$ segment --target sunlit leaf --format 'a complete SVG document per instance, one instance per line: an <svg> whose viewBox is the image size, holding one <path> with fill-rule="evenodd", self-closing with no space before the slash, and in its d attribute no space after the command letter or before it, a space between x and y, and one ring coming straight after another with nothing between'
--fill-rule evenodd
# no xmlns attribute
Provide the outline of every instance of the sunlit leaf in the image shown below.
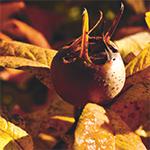
<svg viewBox="0 0 150 150"><path fill-rule="evenodd" d="M19 68L25 70L27 70L31 72L39 78L43 83L49 87L51 87L50 78L50 68L52 60L55 55L57 51L51 49L47 49L39 47L33 45L27 44L21 42L11 41L7 41L1 40L0 43L0 66L2 67L15 68Z"/></svg>
<svg viewBox="0 0 150 150"><path fill-rule="evenodd" d="M146 12L145 15L145 20L149 28L150 28L150 11L148 12Z"/></svg>
<svg viewBox="0 0 150 150"><path fill-rule="evenodd" d="M145 49L140 52L140 54L131 61L130 62L126 67L126 75L129 76L135 73L148 67L149 65L150 67L150 43Z"/></svg>
<svg viewBox="0 0 150 150"><path fill-rule="evenodd" d="M115 41L115 42L119 49L119 53L120 52L122 57L124 58L129 54L132 52L136 57L140 52L141 50L145 48L150 41L150 33L146 32L139 32L141 33L137 33L133 35L125 37L117 41Z"/></svg>
<svg viewBox="0 0 150 150"><path fill-rule="evenodd" d="M141 140L137 135L132 132L131 132L130 128L125 124L117 114L109 110L104 111L104 108L98 105L88 103L84 108L79 120L77 127L75 131L75 136L74 149L76 150L81 149L79 150L86 149L98 149L98 148L106 150L119 149L125 150L134 149L144 150L146 149Z"/></svg>
<svg viewBox="0 0 150 150"><path fill-rule="evenodd" d="M0 149L3 150L1 149L9 150L11 149L16 150L20 150L24 149L25 150L30 150L28 149L32 150L33 148L33 143L31 138L25 131L11 123L5 120L4 118L0 117Z"/></svg>
<svg viewBox="0 0 150 150"><path fill-rule="evenodd" d="M51 49L47 49L35 46L28 44L23 43L21 42L11 41L7 41L1 40L0 43L0 58L1 56L3 60L5 57L12 60L10 64L10 62L6 64L5 63L7 62L3 62L4 60L1 61L1 66L6 67L4 66L14 67L12 68L17 68L23 66L30 66L41 67L45 67L50 68L51 63L52 59L56 53L57 52ZM15 61L19 63L17 63L15 65ZM22 60L19 61L19 59L20 59ZM19 64L20 61L20 65ZM32 64L33 62L33 66Z"/></svg>

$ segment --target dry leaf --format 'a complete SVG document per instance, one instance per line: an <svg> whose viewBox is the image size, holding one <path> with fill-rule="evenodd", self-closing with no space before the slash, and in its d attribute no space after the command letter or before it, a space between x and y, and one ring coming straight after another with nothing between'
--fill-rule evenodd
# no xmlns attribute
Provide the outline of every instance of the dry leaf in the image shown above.
<svg viewBox="0 0 150 150"><path fill-rule="evenodd" d="M50 91L50 95L49 100L50 98L50 103L42 110L37 111L32 113L27 114L25 118L27 119L25 120L30 120L27 124L27 126L30 132L33 136L35 136L40 132L46 131L47 129L51 128L53 133L58 136L62 136L65 132L67 132L70 127L73 123L74 118L74 107L61 99L55 92L56 91ZM55 124L55 122L60 122L60 124ZM61 128L63 128L63 130L58 130ZM66 119L67 118L69 119Z"/></svg>
<svg viewBox="0 0 150 150"><path fill-rule="evenodd" d="M128 54L132 52L136 57L140 52L141 50L145 48L150 41L150 33L148 32L141 32L130 36L128 36L120 40L116 41L115 42L118 47L119 47L119 52L120 52L122 57L125 58Z"/></svg>
<svg viewBox="0 0 150 150"><path fill-rule="evenodd" d="M147 150L141 141L141 140L137 135L132 132L129 128L121 119L117 114L109 110L105 112L104 108L98 105L88 103L85 107L79 119L79 121L77 127L75 131L75 136L74 149L76 150L81 149L79 150L85 149L89 150L94 149L113 150L115 149L122 150L132 150L136 149L140 150Z"/></svg>
<svg viewBox="0 0 150 150"><path fill-rule="evenodd" d="M143 83L138 83L132 86L126 91L125 91L118 97L116 102L111 106L111 110L115 111L116 113L120 115L123 120L127 123L130 128L134 130L138 129L138 127L144 124L144 122L150 119L149 117L150 111L149 107L150 105L150 80L145 80L141 82Z"/></svg>
<svg viewBox="0 0 150 150"><path fill-rule="evenodd" d="M130 87L139 83L141 83L145 80L150 80L150 66L145 69L136 73L131 76L128 77L125 83L124 87L122 91L125 91L129 89L127 88L131 88Z"/></svg>
<svg viewBox="0 0 150 150"><path fill-rule="evenodd" d="M12 20L9 20L3 24L3 26L1 30L9 35L11 35L14 39L17 38L26 40L30 43L44 48L50 48L50 46L48 42L44 36L42 36L44 35L32 27L25 23L21 21L14 19L10 19Z"/></svg>
<svg viewBox="0 0 150 150"><path fill-rule="evenodd" d="M59 142L59 139L65 135L65 134L70 128L74 122L74 107L61 99L56 93L55 91L50 91L49 98L50 99L50 103L43 109L26 115L25 120L26 118L26 126L28 131L32 136L36 142L38 141L38 143L36 143L35 142L35 147L39 147L39 142L46 148L43 149L49 149ZM41 134L42 133L46 134L49 140L44 139L40 136ZM44 145L42 144L45 143Z"/></svg>
<svg viewBox="0 0 150 150"><path fill-rule="evenodd" d="M148 12L146 12L145 15L145 20L149 28L150 28L150 11Z"/></svg>
<svg viewBox="0 0 150 150"><path fill-rule="evenodd" d="M111 107L112 110L119 114L124 121L128 124L128 126L140 136L141 136L143 141L145 145L149 150L150 146L150 139L149 135L150 131L150 116L149 118L150 110L150 66L145 69L136 73L131 76L127 78L125 86L122 92L116 100L117 100ZM142 128L142 133L141 131Z"/></svg>
<svg viewBox="0 0 150 150"><path fill-rule="evenodd" d="M123 0L125 1L130 5L137 14L143 13L147 10L146 9L145 5L144 0L137 0L139 1L135 0Z"/></svg>
<svg viewBox="0 0 150 150"><path fill-rule="evenodd" d="M17 150L32 150L33 148L33 143L31 138L25 131L11 123L5 120L4 118L0 117L0 149L3 150L1 149L10 150L10 149Z"/></svg>
<svg viewBox="0 0 150 150"><path fill-rule="evenodd" d="M130 62L126 67L126 75L127 77L137 72L146 68L150 66L150 43L145 49L141 51L139 55L137 56L131 61Z"/></svg>
<svg viewBox="0 0 150 150"><path fill-rule="evenodd" d="M32 63L30 65L31 67L33 62L33 64L36 64L37 62L37 65L33 65L34 66L40 67L40 63L42 68L43 67L50 68L51 62L53 58L56 53L56 51L51 49L47 49L35 46L29 44L21 43L23 42L9 41L5 41L1 40L0 43L0 57L12 57L16 59L16 57L18 62L20 58L22 59L26 59L27 63L28 61L32 61ZM18 66L15 66L13 63L12 66L13 68L17 68ZM3 63L3 67L5 67L5 62L4 64L1 60L1 66ZM25 62L22 66L30 66L28 65L30 64L25 65ZM22 62L24 61L21 61L19 66L20 68ZM8 65L11 67L11 64Z"/></svg>
<svg viewBox="0 0 150 150"><path fill-rule="evenodd" d="M131 51L124 59L124 62L126 66L130 61L136 57Z"/></svg>
<svg viewBox="0 0 150 150"><path fill-rule="evenodd" d="M0 40L12 41L12 39L6 35L4 33L0 32Z"/></svg>
<svg viewBox="0 0 150 150"><path fill-rule="evenodd" d="M17 2L13 1L15 2L5 3L0 3L0 13L3 15L0 15L0 29L2 24L2 23L8 19L9 19L10 16L23 9L25 6L24 2L20 1L21 2Z"/></svg>
<svg viewBox="0 0 150 150"><path fill-rule="evenodd" d="M51 87L50 78L50 68L52 60L55 55L57 51L50 49L41 48L39 47L28 44L23 43L21 42L11 41L7 41L1 40L0 43L0 66L4 67L13 68L20 68L26 70L28 70L39 77L48 87Z"/></svg>

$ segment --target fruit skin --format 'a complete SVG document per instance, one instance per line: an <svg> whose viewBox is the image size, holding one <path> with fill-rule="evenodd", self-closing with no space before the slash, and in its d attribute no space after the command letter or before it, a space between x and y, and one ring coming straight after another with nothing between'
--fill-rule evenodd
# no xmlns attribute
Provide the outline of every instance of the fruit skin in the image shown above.
<svg viewBox="0 0 150 150"><path fill-rule="evenodd" d="M70 49L66 49L58 52L55 56L52 62L51 70L52 76L52 80L57 93L66 101L76 106L80 106L86 104L87 102L91 102L96 103L103 105L107 103L112 99L120 92L123 87L125 80L125 68L122 59L118 51L112 53L112 55L111 59L106 61L104 64L100 64L90 63L88 62L84 59L79 57L79 54L76 52L71 60L67 61L64 61L67 55L74 51Z"/></svg>

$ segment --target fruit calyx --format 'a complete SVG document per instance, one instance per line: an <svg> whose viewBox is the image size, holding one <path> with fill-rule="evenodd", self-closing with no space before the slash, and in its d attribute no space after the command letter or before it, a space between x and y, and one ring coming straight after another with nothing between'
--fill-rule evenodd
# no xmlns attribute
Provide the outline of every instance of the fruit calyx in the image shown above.
<svg viewBox="0 0 150 150"><path fill-rule="evenodd" d="M83 14L83 15L82 36L78 38L74 41L68 46L66 46L62 49L69 49L72 51L69 56L68 54L69 59L64 58L64 62L68 63L74 61L78 57L82 59L87 63L89 64L89 63L94 65L103 64L108 61L110 61L113 57L113 53L118 52L117 48L110 40L119 22L124 10L124 6L122 2L121 4L121 7L119 12L117 16L115 18L111 26L105 34L103 30L103 32L101 36L94 37L93 35L91 38L90 33L101 23L103 16L103 14L100 10L100 17L99 19L92 29L89 30L89 18L88 13L86 9L84 9ZM89 48L94 46L94 44L101 45L98 47L102 47L98 51L91 48ZM93 54L98 56L97 57L97 58L94 58ZM103 60L101 61L94 60L97 59L98 59L99 56L99 60ZM100 58L104 57L103 58L103 59ZM94 63L97 62L99 63Z"/></svg>

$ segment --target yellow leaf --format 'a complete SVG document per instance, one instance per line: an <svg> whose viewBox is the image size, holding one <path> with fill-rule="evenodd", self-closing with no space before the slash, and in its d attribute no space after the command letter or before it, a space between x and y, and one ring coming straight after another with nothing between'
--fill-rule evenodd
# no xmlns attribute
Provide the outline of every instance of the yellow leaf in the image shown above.
<svg viewBox="0 0 150 150"><path fill-rule="evenodd" d="M10 68L19 68L23 70L26 70L31 72L43 82L47 87L51 88L50 73L50 69L52 60L55 55L57 51L51 49L41 48L30 44L26 44L21 42L12 41L8 41L0 40L0 66Z"/></svg>
<svg viewBox="0 0 150 150"><path fill-rule="evenodd" d="M5 120L4 118L0 117L0 149L3 150L3 149L8 150L12 149L15 150L23 150L21 149L28 150L32 150L33 148L33 143L31 138L25 131L11 123Z"/></svg>
<svg viewBox="0 0 150 150"><path fill-rule="evenodd" d="M148 12L146 12L145 15L145 20L149 28L150 28L150 11Z"/></svg>
<svg viewBox="0 0 150 150"><path fill-rule="evenodd" d="M136 57L140 52L141 50L145 48L145 45L146 47L149 42L150 44L150 33L148 32L139 32L141 33L137 33L133 35L125 37L119 40L115 41L115 43L118 47L122 57L123 57L124 60L126 56L132 52Z"/></svg>
<svg viewBox="0 0 150 150"><path fill-rule="evenodd" d="M88 150L95 149L112 150L116 149L121 150L132 150L136 149L141 150L146 150L146 149L139 136L138 136L132 132L125 122L123 122L119 116L115 113L112 111L108 110L104 110L104 108L98 105L89 103L85 106L81 115L78 122L77 127L75 131L75 135L74 148L76 150L80 149L80 150L84 149Z"/></svg>
<svg viewBox="0 0 150 150"><path fill-rule="evenodd" d="M126 67L126 76L129 76L148 67L150 66L150 43L145 49L140 52L140 54L131 61L130 62Z"/></svg>
<svg viewBox="0 0 150 150"><path fill-rule="evenodd" d="M12 41L8 41L0 40L0 57L4 58L5 57L10 57L11 60L13 56L13 61L10 62L12 63L9 63L9 67L17 68L23 66L32 66L32 62L33 64L33 66L40 67L45 67L50 68L51 64L51 62L53 58L57 51L51 49L47 49L35 46L30 44L26 44L21 42ZM5 64L7 62L3 63L4 59L2 62L1 60L1 66L5 67ZM15 67L15 64L15 59L17 59L16 61L21 63L20 64L19 66L18 62ZM28 63L29 60L31 64ZM21 59L21 61L18 60ZM8 64L8 63L6 64L7 66ZM38 63L37 64L37 65L34 64ZM26 63L27 60L27 65Z"/></svg>

